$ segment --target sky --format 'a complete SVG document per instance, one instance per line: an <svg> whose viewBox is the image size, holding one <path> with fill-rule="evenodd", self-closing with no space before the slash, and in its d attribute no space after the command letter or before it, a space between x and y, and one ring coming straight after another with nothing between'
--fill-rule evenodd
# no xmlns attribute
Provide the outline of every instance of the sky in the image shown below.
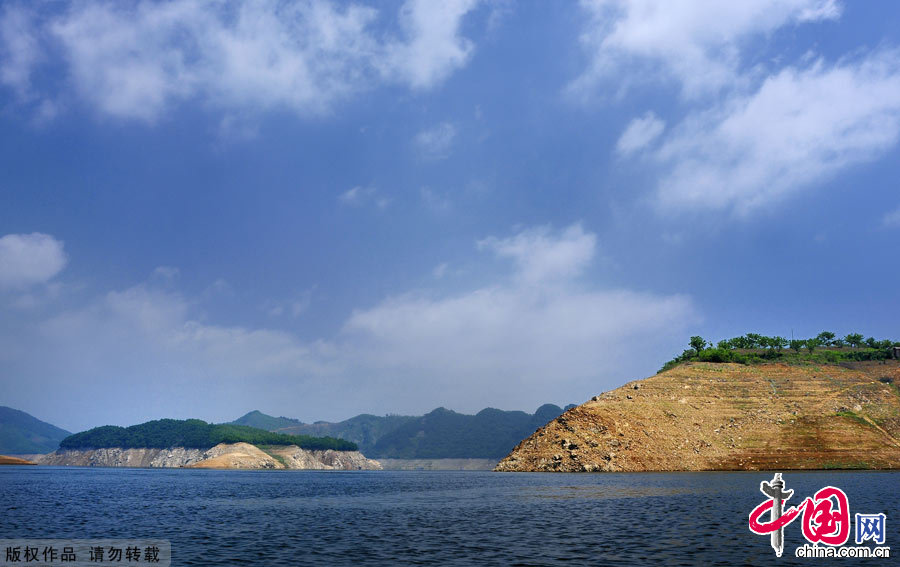
<svg viewBox="0 0 900 567"><path fill-rule="evenodd" d="M485 407L533 412L542 403L575 404L631 380L652 375L696 334L715 341L749 332L806 338L824 330L898 339L900 249L900 3L826 0L517 2L498 0L355 2L304 1L22 2L0 2L0 402L72 431L106 424L127 425L163 417L229 421L253 409L306 421L346 419L359 413L421 414L440 406L471 414Z"/></svg>

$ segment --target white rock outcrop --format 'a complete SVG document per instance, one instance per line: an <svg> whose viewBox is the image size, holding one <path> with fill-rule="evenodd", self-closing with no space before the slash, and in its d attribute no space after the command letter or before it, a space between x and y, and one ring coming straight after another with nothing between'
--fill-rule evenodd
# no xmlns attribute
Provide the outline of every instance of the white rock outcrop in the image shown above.
<svg viewBox="0 0 900 567"><path fill-rule="evenodd" d="M381 470L381 465L376 461L367 458L358 451L306 450L294 445L279 447L267 447L268 452L246 443L226 444L222 443L207 450L176 447L165 449L135 449L109 448L74 450L58 450L37 459L38 464L56 466L134 467L153 468L177 468L186 467L240 469L284 469L345 470Z"/></svg>

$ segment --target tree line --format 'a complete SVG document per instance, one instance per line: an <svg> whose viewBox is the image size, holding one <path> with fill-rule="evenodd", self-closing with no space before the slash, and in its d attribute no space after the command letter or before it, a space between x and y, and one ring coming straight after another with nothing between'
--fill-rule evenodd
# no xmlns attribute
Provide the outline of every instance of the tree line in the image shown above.
<svg viewBox="0 0 900 567"><path fill-rule="evenodd" d="M802 352L811 360L827 363L847 361L883 360L891 357L893 347L900 346L900 342L889 339L878 340L873 337L864 338L863 334L853 332L839 338L834 332L824 331L812 338L791 340L780 336L768 336L755 333L748 333L742 336L721 340L715 343L700 336L692 336L689 341L689 349L665 364L661 370L666 370L686 361L751 363L768 361L786 358L797 358Z"/></svg>
<svg viewBox="0 0 900 567"><path fill-rule="evenodd" d="M255 445L292 445L311 450L327 450L350 451L357 450L357 444L344 440L331 437L315 437L303 435L292 435L271 432L247 426L228 424L210 424L198 419L179 420L169 419L162 419L128 427L110 426L102 426L71 435L60 442L60 449L137 448L158 448L162 449L176 447L207 449L222 443L246 442Z"/></svg>
<svg viewBox="0 0 900 567"><path fill-rule="evenodd" d="M900 346L900 342L896 342L889 339L877 340L873 337L865 338L863 334L857 333L851 333L842 338L837 337L835 333L828 331L823 331L813 338L789 340L780 336L768 336L752 333L729 339L722 340L715 344L715 348L731 350L736 349L766 349L781 350L789 347L797 352L805 348L811 352L820 347L828 347L841 348L848 347L857 349L864 347L871 349L889 349L895 346ZM692 336L689 343L692 350L697 354L708 348L713 348L713 343L698 336Z"/></svg>

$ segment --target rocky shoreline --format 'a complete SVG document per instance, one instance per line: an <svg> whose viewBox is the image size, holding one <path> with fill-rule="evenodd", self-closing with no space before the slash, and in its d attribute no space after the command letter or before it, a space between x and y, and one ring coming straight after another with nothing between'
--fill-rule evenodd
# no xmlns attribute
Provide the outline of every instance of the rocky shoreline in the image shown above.
<svg viewBox="0 0 900 567"><path fill-rule="evenodd" d="M180 447L164 449L146 448L108 448L73 450L59 450L38 458L36 462L41 465L62 466L166 468L275 469L350 470L382 470L379 462L368 458L357 451L312 450L303 449L295 445L260 448L247 443L221 444L206 450Z"/></svg>

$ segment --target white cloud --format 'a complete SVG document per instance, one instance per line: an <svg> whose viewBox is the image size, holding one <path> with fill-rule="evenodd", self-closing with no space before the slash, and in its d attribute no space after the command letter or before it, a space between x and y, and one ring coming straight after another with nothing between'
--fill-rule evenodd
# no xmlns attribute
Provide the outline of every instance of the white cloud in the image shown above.
<svg viewBox="0 0 900 567"><path fill-rule="evenodd" d="M859 59L827 65L820 61L805 68L787 68L765 80L758 90L747 95L735 95L714 109L692 115L670 135L655 156L664 169L657 196L660 208L730 210L744 214L822 181L851 166L878 158L895 145L900 137L900 51L879 51Z"/></svg>
<svg viewBox="0 0 900 567"><path fill-rule="evenodd" d="M712 93L740 82L741 50L749 38L770 33L784 26L804 22L837 19L841 14L840 4L834 0L748 0L737 2L724 2L717 0L696 0L673 2L653 0L586 0L581 3L588 14L588 23L581 39L591 59L588 69L569 86L570 93L584 98L602 86L606 90L627 89L631 84L675 80L680 86L685 97L690 98Z"/></svg>
<svg viewBox="0 0 900 567"><path fill-rule="evenodd" d="M544 229L527 230L508 238L484 239L478 247L517 261L513 279L507 283L487 286L454 295L436 296L422 291L389 298L373 308L355 312L345 325L345 333L357 342L356 347L376 374L390 374L396 380L405 379L404 392L438 392L450 407L495 403L498 395L508 407L530 407L540 400L578 401L605 388L607 374L640 371L632 364L641 354L667 342L696 317L690 298L677 295L661 295L618 289L592 289L579 283L578 276L593 258L596 237L576 225L557 233Z"/></svg>
<svg viewBox="0 0 900 567"><path fill-rule="evenodd" d="M463 16L476 6L478 0L446 0L439 2L427 0L408 0L401 9L400 22L407 35L406 41L390 43L387 48L385 74L398 77L415 89L427 89L443 81L452 73L467 63L474 48L471 41L458 35Z"/></svg>
<svg viewBox="0 0 900 567"><path fill-rule="evenodd" d="M893 228L900 227L900 207L896 208L896 209L885 214L882 220L882 225L887 228Z"/></svg>
<svg viewBox="0 0 900 567"><path fill-rule="evenodd" d="M422 131L417 134L414 140L415 145L418 151L423 158L431 160L436 160L443 159L449 156L456 136L456 129L454 125L448 122L443 122L431 128Z"/></svg>
<svg viewBox="0 0 900 567"><path fill-rule="evenodd" d="M489 249L499 256L512 259L516 262L517 274L523 282L531 284L559 280L569 280L581 274L594 257L596 245L596 235L585 232L580 224L574 224L557 235L552 233L549 227L542 227L523 231L509 238L499 239L495 237L486 238L478 243L479 249Z"/></svg>
<svg viewBox="0 0 900 567"><path fill-rule="evenodd" d="M28 99L31 95L31 69L42 59L42 55L31 14L19 6L8 4L0 15L0 74L0 83L12 89L20 99Z"/></svg>
<svg viewBox="0 0 900 567"><path fill-rule="evenodd" d="M656 144L654 153L642 153L656 166L657 181L656 204L661 211L725 210L744 215L828 180L847 168L879 158L896 145L900 134L900 51L884 49L829 63L805 54L801 64L769 72L766 64L745 61L744 53L756 38L768 36L780 28L807 22L839 19L842 5L833 0L761 0L733 3L699 0L684 2L656 2L649 0L599 0L583 4L593 18L583 39L592 53L592 66L570 86L575 95L590 95L604 82L613 83L622 92L636 82L675 81L689 105L684 121L668 129L652 113L633 121L621 136L615 151L624 158Z"/></svg>
<svg viewBox="0 0 900 567"><path fill-rule="evenodd" d="M23 288L36 284L47 282L60 272L66 264L67 259L63 249L63 243L49 235L38 233L29 234L10 234L0 238L0 288Z"/></svg>
<svg viewBox="0 0 900 567"><path fill-rule="evenodd" d="M633 119L628 125L618 140L616 148L618 154L622 156L628 156L648 146L660 136L665 128L665 122L657 117L653 112L647 112L643 117Z"/></svg>
<svg viewBox="0 0 900 567"><path fill-rule="evenodd" d="M0 25L5 50L0 62L0 80L17 90L27 89L43 55L62 52L75 93L103 114L152 122L181 101L198 100L228 113L251 114L282 108L304 116L326 114L338 103L383 83L400 84L416 90L434 88L467 62L472 50L471 41L459 35L460 24L475 2L424 2L410 0L401 7L399 17L406 36L402 40L375 29L379 15L376 9L356 4L334 4L325 0L302 2L277 2L273 0L235 4L211 1L178 0L171 2L74 2L39 21L40 29L32 33L22 24L36 18L23 10L6 10Z"/></svg>
<svg viewBox="0 0 900 567"><path fill-rule="evenodd" d="M387 198L379 195L377 190L373 187L363 186L356 186L338 195L338 201L342 204L348 206L359 207L372 202L378 209L385 209L391 201Z"/></svg>
<svg viewBox="0 0 900 567"><path fill-rule="evenodd" d="M356 186L339 195L338 200L343 204L357 206L362 204L363 200L373 195L375 191L373 187L369 187Z"/></svg>

